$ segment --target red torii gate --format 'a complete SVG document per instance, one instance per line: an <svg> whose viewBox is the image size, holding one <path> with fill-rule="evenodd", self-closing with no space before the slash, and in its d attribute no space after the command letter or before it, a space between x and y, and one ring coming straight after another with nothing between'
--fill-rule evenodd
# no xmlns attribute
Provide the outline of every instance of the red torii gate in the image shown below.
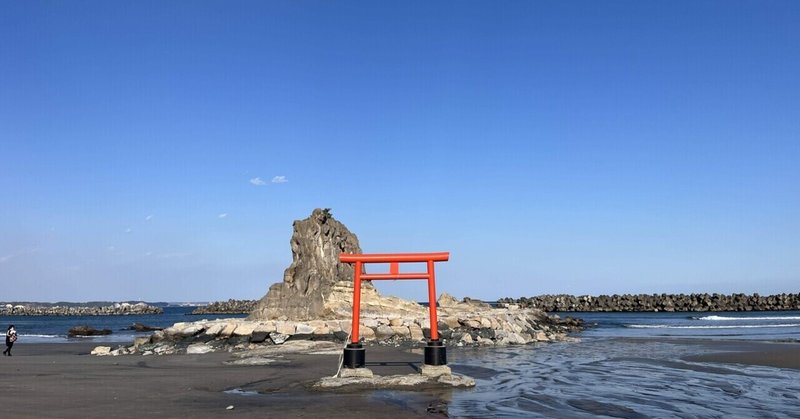
<svg viewBox="0 0 800 419"><path fill-rule="evenodd" d="M428 294L430 318L430 339L425 348L424 357L424 363L428 365L446 365L446 350L439 338L437 316L434 263L448 261L450 252L436 252L434 253L404 253L382 254L340 254L339 259L341 263L354 263L354 290L351 341L344 350L343 366L350 368L359 368L365 366L365 350L359 340L361 280L410 280L425 279L428 283ZM389 273L370 274L363 272L363 265L371 263L390 263ZM399 263L426 263L428 272L401 273L399 269Z"/></svg>

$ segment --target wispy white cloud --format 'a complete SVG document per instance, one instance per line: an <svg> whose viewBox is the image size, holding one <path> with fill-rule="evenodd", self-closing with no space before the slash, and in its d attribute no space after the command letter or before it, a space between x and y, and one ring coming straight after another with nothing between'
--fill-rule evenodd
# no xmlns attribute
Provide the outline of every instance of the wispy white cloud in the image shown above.
<svg viewBox="0 0 800 419"><path fill-rule="evenodd" d="M149 221L153 219L153 215L151 214L149 215L147 215L144 220L147 221Z"/></svg>
<svg viewBox="0 0 800 419"><path fill-rule="evenodd" d="M156 255L157 258L162 259L169 259L184 258L192 256L193 254L189 252L174 252L170 253L164 253Z"/></svg>
<svg viewBox="0 0 800 419"><path fill-rule="evenodd" d="M220 213L218 216L218 218L223 219L228 217L228 213Z"/></svg>
<svg viewBox="0 0 800 419"><path fill-rule="evenodd" d="M132 232L132 228L131 227L127 227L129 228L126 228L125 233L129 233L128 234Z"/></svg>
<svg viewBox="0 0 800 419"><path fill-rule="evenodd" d="M0 257L0 264L5 263L13 259L23 255L30 254L38 252L39 249L35 247L31 247L29 248L23 248L15 252L1 256Z"/></svg>
<svg viewBox="0 0 800 419"><path fill-rule="evenodd" d="M261 186L266 185L266 182L259 177L256 177L249 180L250 183L256 186Z"/></svg>
<svg viewBox="0 0 800 419"><path fill-rule="evenodd" d="M288 181L289 180L285 177L287 176L280 175L278 176L274 176L271 181L273 183L287 183Z"/></svg>

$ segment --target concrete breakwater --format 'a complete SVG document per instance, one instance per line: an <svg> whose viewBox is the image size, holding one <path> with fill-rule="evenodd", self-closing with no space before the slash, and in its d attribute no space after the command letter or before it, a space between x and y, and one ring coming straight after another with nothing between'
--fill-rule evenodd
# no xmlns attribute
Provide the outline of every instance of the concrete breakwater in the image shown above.
<svg viewBox="0 0 800 419"><path fill-rule="evenodd" d="M716 311L773 311L800 310L800 293L788 293L764 296L757 294L724 294L694 293L692 294L635 294L588 296L560 295L545 295L515 299L505 298L498 300L499 305L535 308L549 312L693 312Z"/></svg>
<svg viewBox="0 0 800 419"><path fill-rule="evenodd" d="M116 303L112 305L104 306L48 306L26 305L14 305L10 304L0 305L0 315L31 316L92 316L115 315L129 315L162 314L163 309L140 302L135 304L127 303Z"/></svg>
<svg viewBox="0 0 800 419"><path fill-rule="evenodd" d="M230 299L226 301L213 302L205 306L199 307L193 310L191 314L199 315L206 314L248 314L253 311L257 302L256 300L238 300Z"/></svg>

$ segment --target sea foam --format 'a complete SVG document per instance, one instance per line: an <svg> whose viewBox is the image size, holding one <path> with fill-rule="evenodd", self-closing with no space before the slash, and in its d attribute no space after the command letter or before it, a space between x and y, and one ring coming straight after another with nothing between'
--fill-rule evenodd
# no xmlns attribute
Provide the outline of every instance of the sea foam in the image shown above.
<svg viewBox="0 0 800 419"><path fill-rule="evenodd" d="M722 316L710 315L712 316L694 317L690 318L694 320L717 321L749 321L772 320L800 320L800 316L770 316L772 317L760 316L737 317L729 316Z"/></svg>
<svg viewBox="0 0 800 419"><path fill-rule="evenodd" d="M800 323L795 323L791 324L775 324L753 325L698 325L694 326L672 325L643 325L639 324L625 325L624 327L630 328L647 329L726 329L749 328L772 328L795 327L800 327Z"/></svg>

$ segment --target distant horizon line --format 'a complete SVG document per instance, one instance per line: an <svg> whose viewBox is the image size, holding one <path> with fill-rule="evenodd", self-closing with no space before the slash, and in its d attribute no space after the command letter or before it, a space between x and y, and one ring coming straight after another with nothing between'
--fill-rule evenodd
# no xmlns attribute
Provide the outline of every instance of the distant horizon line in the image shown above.
<svg viewBox="0 0 800 419"><path fill-rule="evenodd" d="M189 306L204 306L215 302L238 301L257 301L262 298L222 298L224 299L202 300L166 301L162 300L154 301L143 299L101 300L73 301L62 300L54 301L18 300L0 300L0 305L44 304L49 305L57 305L62 304L77 305L81 304L88 305L112 304L121 303L146 303L150 305ZM667 293L663 292L645 293L626 293L592 294L546 293L542 294L512 297L508 296L491 299L474 298L467 296L463 298L467 299L474 300L488 303L497 302L501 300L508 299L534 298L548 296L600 297L603 296L609 297L618 296L665 296L718 295L722 296L739 295L766 297L784 295L800 294L800 291L796 292L787 292L763 294L758 292L753 292L749 293L743 292L726 293L714 292L689 292ZM416 301L419 303L426 303L429 301Z"/></svg>

